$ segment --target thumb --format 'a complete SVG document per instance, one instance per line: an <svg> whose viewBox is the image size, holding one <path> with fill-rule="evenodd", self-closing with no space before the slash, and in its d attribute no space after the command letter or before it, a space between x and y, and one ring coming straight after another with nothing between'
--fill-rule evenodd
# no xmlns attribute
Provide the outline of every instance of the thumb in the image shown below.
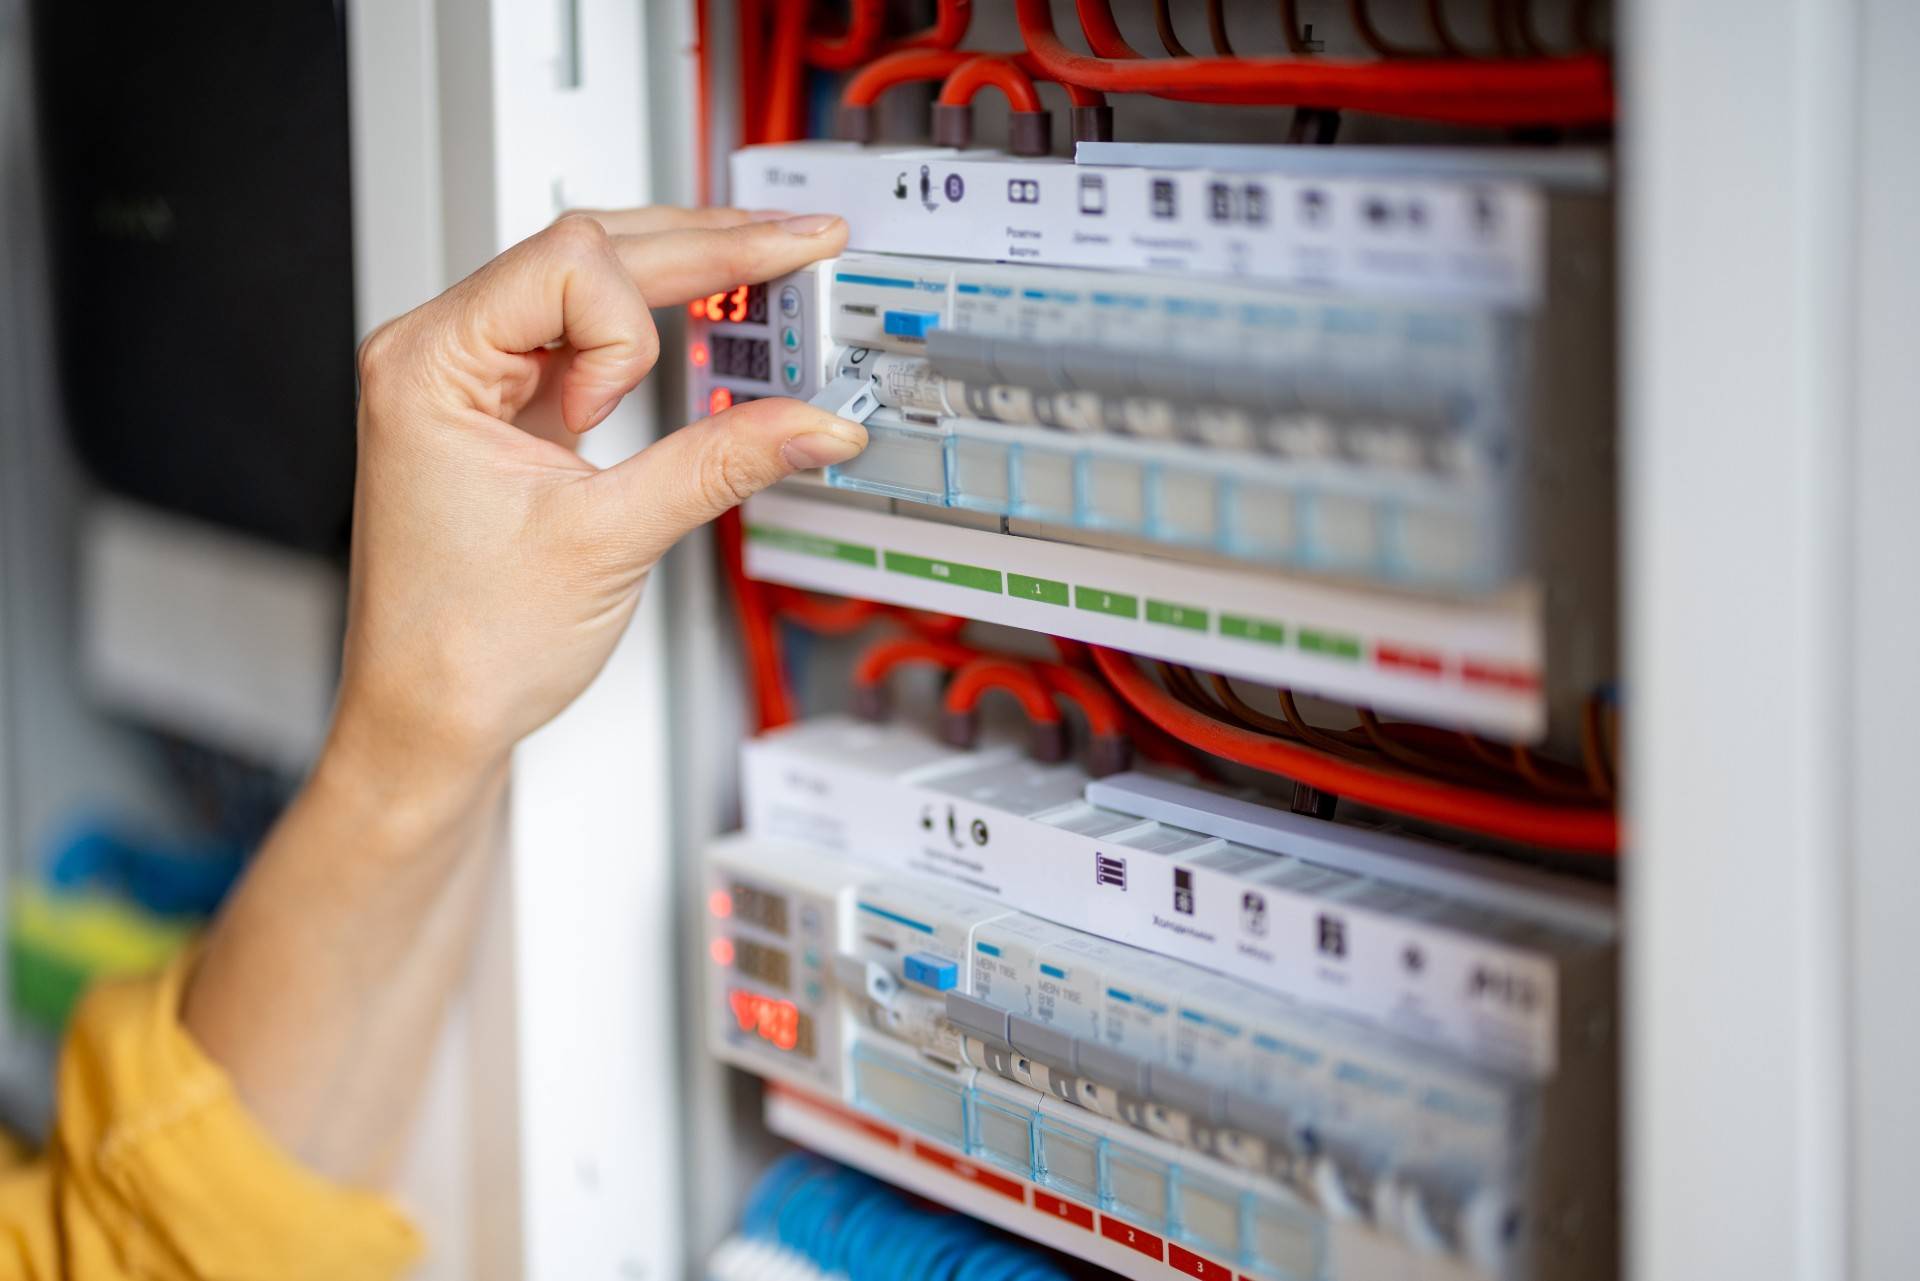
<svg viewBox="0 0 1920 1281"><path fill-rule="evenodd" d="M841 463L857 455L866 445L866 432L860 425L796 399L768 398L744 403L673 432L628 459L593 476L587 483L611 492L610 506L621 514L622 528L637 565L650 565L681 537L795 471Z"/></svg>

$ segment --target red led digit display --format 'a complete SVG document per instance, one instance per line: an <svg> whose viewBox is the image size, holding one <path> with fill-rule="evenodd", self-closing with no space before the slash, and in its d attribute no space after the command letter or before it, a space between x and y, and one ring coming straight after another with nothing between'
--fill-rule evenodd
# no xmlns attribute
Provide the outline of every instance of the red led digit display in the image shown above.
<svg viewBox="0 0 1920 1281"><path fill-rule="evenodd" d="M791 1002L736 988L728 991L728 1005L741 1031L753 1033L782 1051L796 1051L803 1055L811 1055L813 1048L812 1020Z"/></svg>
<svg viewBox="0 0 1920 1281"><path fill-rule="evenodd" d="M767 287L763 284L740 286L691 301L688 310L692 317L714 323L737 323L764 324L767 317Z"/></svg>

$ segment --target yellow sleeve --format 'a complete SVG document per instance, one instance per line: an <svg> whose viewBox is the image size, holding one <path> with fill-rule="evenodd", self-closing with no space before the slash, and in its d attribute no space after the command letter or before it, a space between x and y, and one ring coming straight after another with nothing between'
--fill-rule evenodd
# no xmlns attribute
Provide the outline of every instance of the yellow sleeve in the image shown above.
<svg viewBox="0 0 1920 1281"><path fill-rule="evenodd" d="M29 1165L0 1173L0 1276L42 1281L384 1281L404 1274L419 1254L419 1238L405 1218L378 1196L329 1183L301 1167L258 1127L219 1068L207 1059L177 1020L187 957L153 979L104 985L90 993L75 1016L59 1066L55 1132L46 1155Z"/></svg>

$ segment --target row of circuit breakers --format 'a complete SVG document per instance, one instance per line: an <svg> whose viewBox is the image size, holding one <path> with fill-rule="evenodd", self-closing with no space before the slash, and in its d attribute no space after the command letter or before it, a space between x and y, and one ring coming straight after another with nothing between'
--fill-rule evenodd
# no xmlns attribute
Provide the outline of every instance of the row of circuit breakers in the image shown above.
<svg viewBox="0 0 1920 1281"><path fill-rule="evenodd" d="M1143 548L1427 590L1487 592L1539 569L1546 553L1531 532L1539 468L1553 453L1529 413L1556 375L1562 338L1542 332L1549 278L1547 202L1531 187L1514 182L1210 181L1201 173L978 162L939 176L913 152L891 157L815 144L744 151L735 162L736 200L845 212L853 226L853 252L764 286L748 286L695 303L698 412L748 397L792 395L865 418L872 444L862 456L825 473L828 487L1032 523L1062 537L1126 537ZM1607 410L1560 406L1556 423ZM925 197L911 190L914 170L928 176ZM1257 221L1249 221L1248 192L1259 192Z"/></svg>
<svg viewBox="0 0 1920 1281"><path fill-rule="evenodd" d="M825 718L770 735L746 749L746 829L708 852L708 1020L714 1049L725 1060L841 1102L1254 1276L1279 1279L1599 1277L1613 1270L1613 915L1604 899L1572 900L1523 877L1488 881L1457 852L1393 834L1331 825L1149 774L1093 780L1075 765L1040 765L1005 743L961 751L917 726Z"/></svg>

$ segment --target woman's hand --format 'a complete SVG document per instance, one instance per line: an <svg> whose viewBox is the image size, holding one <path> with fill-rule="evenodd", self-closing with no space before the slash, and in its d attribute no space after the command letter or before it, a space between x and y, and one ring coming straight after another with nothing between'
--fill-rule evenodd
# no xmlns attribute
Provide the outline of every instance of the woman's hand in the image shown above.
<svg viewBox="0 0 1920 1281"><path fill-rule="evenodd" d="M499 828L507 755L514 742L561 711L594 678L627 624L650 568L680 536L794 470L845 460L865 444L862 428L790 399L757 400L672 433L620 464L598 471L563 444L600 422L653 366L659 346L648 310L782 274L842 249L847 229L837 217L759 218L734 210L655 210L561 219L428 304L379 329L362 347L359 463L345 660L333 730L310 779L268 838L211 930L184 998L183 1021L271 1135L315 1171L354 1183L378 1183L396 1158L447 1002L464 972Z"/></svg>
<svg viewBox="0 0 1920 1281"><path fill-rule="evenodd" d="M571 702L597 674L632 614L648 571L679 537L794 470L844 461L865 445L863 429L800 402L778 398L748 402L673 433L619 465L599 471L559 441L597 426L652 368L660 349L649 310L794 270L844 247L845 223L824 215L754 218L737 210L653 210L566 218L510 250L437 299L377 330L361 347L360 456L348 635L336 732L341 747L463 764L496 758ZM523 415L547 420L528 431L515 424Z"/></svg>

